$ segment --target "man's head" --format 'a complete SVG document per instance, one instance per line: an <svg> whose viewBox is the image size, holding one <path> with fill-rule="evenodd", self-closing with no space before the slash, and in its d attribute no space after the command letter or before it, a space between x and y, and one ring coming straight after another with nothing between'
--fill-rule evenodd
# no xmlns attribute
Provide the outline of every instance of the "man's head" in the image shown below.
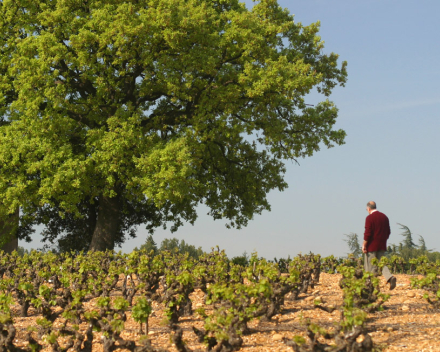
<svg viewBox="0 0 440 352"><path fill-rule="evenodd" d="M376 203L373 201L369 201L367 204L367 211L371 214L372 211L375 210L376 210Z"/></svg>

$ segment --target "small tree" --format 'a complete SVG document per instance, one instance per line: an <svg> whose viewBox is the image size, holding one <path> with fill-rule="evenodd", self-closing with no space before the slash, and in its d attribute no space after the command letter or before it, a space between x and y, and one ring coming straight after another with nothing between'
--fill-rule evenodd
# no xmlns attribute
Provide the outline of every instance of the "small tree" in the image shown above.
<svg viewBox="0 0 440 352"><path fill-rule="evenodd" d="M387 248L387 253L388 251L387 256L389 256L394 255L398 253L398 246L394 244L389 244Z"/></svg>
<svg viewBox="0 0 440 352"><path fill-rule="evenodd" d="M418 248L418 247L413 241L412 237L412 233L408 227L402 224L398 223L398 225L402 228L400 229L404 231L400 234L403 236L404 236L404 240L402 242L403 248L406 249L412 250Z"/></svg>
<svg viewBox="0 0 440 352"><path fill-rule="evenodd" d="M145 323L146 325L145 334L148 334L149 330L149 326L148 321L150 315L152 311L152 309L151 305L146 298L142 297L137 300L137 304L133 307L132 312L132 316L134 320L140 324L140 333L143 334L142 324Z"/></svg>
<svg viewBox="0 0 440 352"><path fill-rule="evenodd" d="M139 248L142 250L146 250L149 254L152 250L153 251L155 255L156 253L157 255L158 249L156 242L154 240L152 235L149 235L146 240L146 242Z"/></svg>
<svg viewBox="0 0 440 352"><path fill-rule="evenodd" d="M21 257L25 255L25 254L29 254L30 252L30 251L21 246L18 246L17 251L19 256Z"/></svg>
<svg viewBox="0 0 440 352"><path fill-rule="evenodd" d="M166 238L161 242L160 251L164 251L167 250L173 252L179 252L179 240L176 238L172 238L170 239Z"/></svg>
<svg viewBox="0 0 440 352"><path fill-rule="evenodd" d="M427 252L431 252L435 249L428 249L427 247L424 239L423 236L419 235L419 249L422 255L423 254L427 254Z"/></svg>
<svg viewBox="0 0 440 352"><path fill-rule="evenodd" d="M402 242L400 243L399 250L400 254L405 260L409 260L411 258L418 255L416 252L418 247L414 242L412 237L412 233L410 229L405 225L398 223L398 224L403 231L401 234L404 238Z"/></svg>
<svg viewBox="0 0 440 352"><path fill-rule="evenodd" d="M359 242L359 239L357 234L355 233L349 233L351 234L346 234L344 235L348 238L343 240L347 243L350 250L350 254L354 255L357 259L358 258L362 255L362 248Z"/></svg>
<svg viewBox="0 0 440 352"><path fill-rule="evenodd" d="M241 256L232 257L231 261L234 264L240 265L246 267L249 263L249 256L245 250ZM276 262L276 257L275 260Z"/></svg>
<svg viewBox="0 0 440 352"><path fill-rule="evenodd" d="M197 259L204 253L201 247L196 248L194 245L187 244L184 240L179 241L176 237L171 239L164 239L161 244L160 249L160 251L168 250L174 252L180 253L183 254L188 253L191 258Z"/></svg>

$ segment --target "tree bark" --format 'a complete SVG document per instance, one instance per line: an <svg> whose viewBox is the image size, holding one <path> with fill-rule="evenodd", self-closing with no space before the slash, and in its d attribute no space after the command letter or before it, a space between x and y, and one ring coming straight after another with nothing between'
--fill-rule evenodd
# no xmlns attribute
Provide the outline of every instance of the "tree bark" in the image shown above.
<svg viewBox="0 0 440 352"><path fill-rule="evenodd" d="M16 233L19 223L19 207L14 214L10 215L8 220L4 222L0 220L0 241L6 238L7 242L0 248L7 253L12 253L13 251L18 249L18 239Z"/></svg>
<svg viewBox="0 0 440 352"><path fill-rule="evenodd" d="M114 242L115 236L120 229L121 214L119 196L111 198L110 197L102 196L99 201L98 215L96 224L89 250L94 251L114 250Z"/></svg>

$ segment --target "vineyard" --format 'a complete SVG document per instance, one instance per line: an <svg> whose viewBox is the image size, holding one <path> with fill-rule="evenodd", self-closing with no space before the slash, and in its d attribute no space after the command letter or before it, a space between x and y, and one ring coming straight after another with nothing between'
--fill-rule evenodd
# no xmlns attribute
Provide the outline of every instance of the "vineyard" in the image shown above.
<svg viewBox="0 0 440 352"><path fill-rule="evenodd" d="M141 352L166 351L278 351L376 351L380 350L435 351L439 332L434 328L439 324L440 289L439 285L440 263L433 263L422 257L406 261L397 256L382 259L378 266L388 265L398 278L398 286L395 291L389 291L382 279L362 270L362 261L352 257L341 259L310 254L272 262L253 254L247 265L234 264L223 251L216 249L195 259L183 254L164 252L157 255L141 250L126 254L111 252L93 252L74 255L47 253L33 251L20 256L16 253L0 255L1 280L0 285L0 351L106 351L123 350ZM411 322L407 321L408 316L413 317Z"/></svg>

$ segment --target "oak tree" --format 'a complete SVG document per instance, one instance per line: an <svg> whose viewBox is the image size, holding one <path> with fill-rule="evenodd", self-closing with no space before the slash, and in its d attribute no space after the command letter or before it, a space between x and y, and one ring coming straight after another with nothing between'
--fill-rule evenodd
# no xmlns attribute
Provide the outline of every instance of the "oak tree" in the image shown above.
<svg viewBox="0 0 440 352"><path fill-rule="evenodd" d="M111 249L140 224L146 224L151 229L172 222L175 229L185 221L195 222L197 205L204 203L214 219L227 218L229 226L243 227L254 215L270 208L266 195L271 189L286 189L284 161L310 156L323 146L330 147L344 143L345 131L334 129L338 110L327 98L335 86L346 82L346 63L338 64L338 54L324 53L323 42L318 35L319 22L306 26L298 22L274 0L259 0L251 10L237 0L0 0L0 208L11 214L20 206L21 225L18 234L23 238L29 237L35 224L45 225L50 238L65 234L86 244L93 250ZM323 101L313 106L305 104L305 97L315 90L323 95ZM76 221L83 230L84 239L72 226Z"/></svg>

